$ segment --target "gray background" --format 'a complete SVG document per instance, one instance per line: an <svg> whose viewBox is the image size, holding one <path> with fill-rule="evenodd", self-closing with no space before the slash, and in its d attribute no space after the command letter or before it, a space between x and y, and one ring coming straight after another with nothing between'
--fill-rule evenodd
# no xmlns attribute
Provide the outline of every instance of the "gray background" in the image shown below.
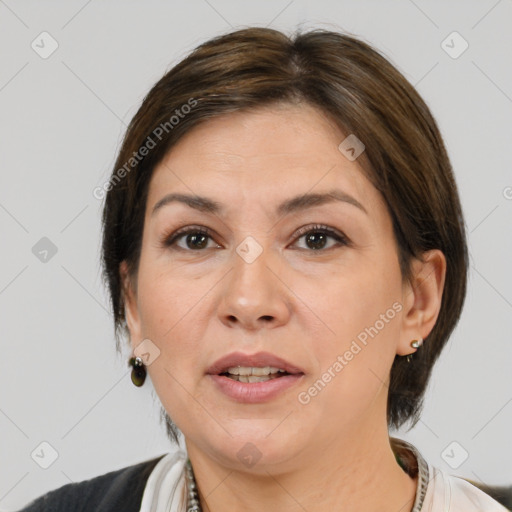
<svg viewBox="0 0 512 512"><path fill-rule="evenodd" d="M0 509L13 510L44 491L155 457L171 449L159 419L159 403L149 380L140 390L131 384L126 357L117 357L107 299L100 277L99 254L101 204L91 192L108 178L124 130L147 91L164 72L198 44L231 28L261 24L288 31L298 25L345 30L375 45L415 84L437 118L454 166L467 221L471 260L468 300L460 323L433 374L422 419L412 431L395 434L414 442L430 462L454 474L493 484L511 483L512 356L511 329L512 297L511 261L512 177L511 169L512 117L512 0L458 1L273 1L193 0L188 2L158 1L74 1L48 2L0 0L0 177L1 274L0 279L1 340L0 405ZM58 49L45 59L30 47L33 41L47 51L50 47L49 37L40 42L45 30L58 42ZM48 244L47 237L58 250L41 261L35 254ZM441 43L456 30L470 46L456 59L464 43L457 35ZM59 455L50 466L52 450L42 441L47 441Z"/></svg>

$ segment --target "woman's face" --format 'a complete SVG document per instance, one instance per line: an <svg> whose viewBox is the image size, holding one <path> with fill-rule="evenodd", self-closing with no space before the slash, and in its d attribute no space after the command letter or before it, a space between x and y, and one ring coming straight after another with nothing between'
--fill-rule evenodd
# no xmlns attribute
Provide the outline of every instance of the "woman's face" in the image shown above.
<svg viewBox="0 0 512 512"><path fill-rule="evenodd" d="M346 137L310 105L284 106L226 115L207 122L186 134L155 170L149 188L136 293L128 302L127 318L134 350L144 338L149 349L148 372L163 406L191 444L215 460L234 467L251 458L269 464L290 464L360 436L369 436L377 428L385 427L388 376L395 355L405 350L414 334L404 328L405 314L413 297L401 276L391 220L382 197L363 174L357 159L349 158L337 148ZM241 363L243 373L269 373L245 368L269 366L289 371L251 379L220 375ZM170 194L180 194L179 198L159 203ZM221 358L232 355L233 359L216 364ZM249 358L264 352L267 358Z"/></svg>

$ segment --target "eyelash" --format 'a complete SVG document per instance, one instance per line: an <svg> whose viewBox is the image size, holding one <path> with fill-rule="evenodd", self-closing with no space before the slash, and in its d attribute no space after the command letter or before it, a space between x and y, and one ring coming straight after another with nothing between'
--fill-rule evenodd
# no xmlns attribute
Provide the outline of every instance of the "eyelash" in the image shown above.
<svg viewBox="0 0 512 512"><path fill-rule="evenodd" d="M171 247L175 246L177 241L189 234L196 234L208 236L209 238L213 240L211 230L202 226L188 226L188 227L180 229L175 232L163 237L161 244L163 248L172 248L175 250L182 250L188 252L198 252L206 250L204 249L200 249L196 250L192 249L184 249L181 247ZM346 246L350 246L350 242L346 236L334 229L324 225L317 224L312 226L306 226L297 230L294 236L294 240L300 239L305 235L313 233L323 233L337 241L339 245ZM324 252L337 247L335 246L324 249L320 249L316 250L312 249L299 249L311 252Z"/></svg>

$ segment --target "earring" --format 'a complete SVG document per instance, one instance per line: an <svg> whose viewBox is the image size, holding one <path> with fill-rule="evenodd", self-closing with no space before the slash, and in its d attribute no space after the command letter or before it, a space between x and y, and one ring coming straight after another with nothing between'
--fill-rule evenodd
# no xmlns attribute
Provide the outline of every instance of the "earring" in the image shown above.
<svg viewBox="0 0 512 512"><path fill-rule="evenodd" d="M424 339L420 338L416 340L412 340L410 344L411 348L418 349L423 344L423 340ZM410 363L412 359L413 354L408 354L406 357L408 363Z"/></svg>
<svg viewBox="0 0 512 512"><path fill-rule="evenodd" d="M139 357L131 357L128 364L132 366L131 379L134 385L138 387L142 386L144 384L146 376L146 369L141 358Z"/></svg>
<svg viewBox="0 0 512 512"><path fill-rule="evenodd" d="M420 347L423 343L423 339L421 338L417 339L419 340L415 340L411 341L410 345L411 347L416 349Z"/></svg>

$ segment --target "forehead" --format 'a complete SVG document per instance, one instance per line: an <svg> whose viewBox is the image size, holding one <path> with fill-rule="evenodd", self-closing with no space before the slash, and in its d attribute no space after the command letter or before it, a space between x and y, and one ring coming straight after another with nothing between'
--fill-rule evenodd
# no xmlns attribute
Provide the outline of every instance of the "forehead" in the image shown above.
<svg viewBox="0 0 512 512"><path fill-rule="evenodd" d="M292 105L285 104L226 114L209 120L194 128L180 139L154 171L150 184L148 199L148 209L152 207L163 194L173 191L203 195L212 195L211 191L220 192L227 202L258 197L260 201L272 201L295 194L318 191L337 187L357 197L366 197L367 202L378 201L377 192L365 176L358 162L349 160L339 151L338 146L347 136L318 109L308 104Z"/></svg>

